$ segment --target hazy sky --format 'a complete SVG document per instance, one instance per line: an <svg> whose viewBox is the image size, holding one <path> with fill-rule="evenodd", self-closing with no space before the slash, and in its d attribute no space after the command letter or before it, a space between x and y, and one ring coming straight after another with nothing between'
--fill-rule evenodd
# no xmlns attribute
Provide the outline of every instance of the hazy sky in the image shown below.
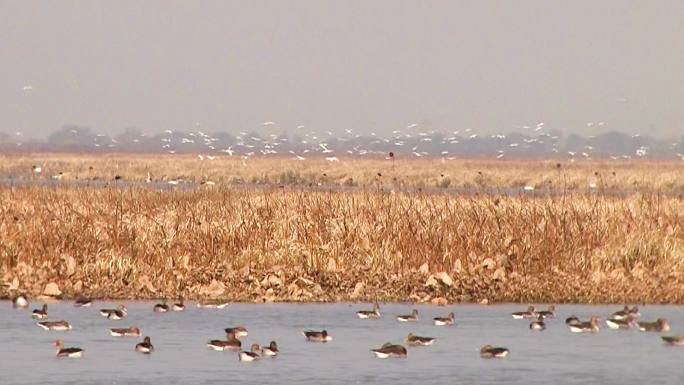
<svg viewBox="0 0 684 385"><path fill-rule="evenodd" d="M519 127L545 121L547 127L588 134L599 128L587 128L587 121L606 121L601 129L681 136L684 131L684 1L363 1L165 1L0 1L0 132L22 131L27 136L43 135L69 123L89 126L100 132L119 132L126 127L138 127L148 132L192 129L197 121L206 132L259 129L266 120L279 123L276 129L294 132L299 124L309 129L342 132L344 128L385 134L414 122L427 129L451 130L475 127L486 132L522 131Z"/></svg>

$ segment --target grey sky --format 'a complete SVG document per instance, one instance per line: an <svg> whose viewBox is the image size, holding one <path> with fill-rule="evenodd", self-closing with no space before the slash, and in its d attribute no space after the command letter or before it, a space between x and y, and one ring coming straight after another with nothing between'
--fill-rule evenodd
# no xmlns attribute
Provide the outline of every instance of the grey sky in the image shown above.
<svg viewBox="0 0 684 385"><path fill-rule="evenodd" d="M341 131L346 128L387 134L417 121L422 128L445 130L475 128L488 132L524 131L518 127L545 121L547 127L586 134L596 132L599 126L587 127L587 121L607 122L599 129L681 136L684 129L684 1L317 1L0 1L0 132L22 131L27 136L40 136L67 124L79 124L110 133L134 126L149 132L192 129L197 121L206 132L260 129L263 121L276 121L280 127L271 130L295 132L299 124L311 129Z"/></svg>

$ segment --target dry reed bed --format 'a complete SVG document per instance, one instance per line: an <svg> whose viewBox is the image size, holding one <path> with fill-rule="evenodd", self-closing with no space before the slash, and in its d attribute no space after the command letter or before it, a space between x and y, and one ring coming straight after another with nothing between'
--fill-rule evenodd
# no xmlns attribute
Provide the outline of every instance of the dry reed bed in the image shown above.
<svg viewBox="0 0 684 385"><path fill-rule="evenodd" d="M246 301L329 301L370 299L427 301L441 296L453 301L642 302L684 303L684 199L654 195L636 195L626 198L587 196L543 197L465 197L410 194L309 192L248 192L222 188L159 192L146 189L31 188L0 188L0 262L1 296L20 291L36 296L43 292L48 283L55 282L65 297L85 296L126 298L207 297Z"/></svg>
<svg viewBox="0 0 684 385"><path fill-rule="evenodd" d="M34 179L48 178L63 171L63 180L111 180L117 175L129 181L144 181L149 173L154 180L165 181L177 179L199 182L209 180L222 184L274 184L307 186L311 185L424 188L429 187L474 189L519 188L529 185L539 189L587 190L592 183L597 189L684 194L684 162L617 161L603 160L570 162L566 160L479 160L428 158L421 159L397 153L395 161L380 158L340 157L340 162L330 162L319 156L312 156L301 162L290 157L256 157L246 160L238 156L221 155L216 160L200 159L192 155L146 155L136 154L102 155L40 154L0 156L0 178ZM31 165L40 165L44 171L39 175L32 175Z"/></svg>

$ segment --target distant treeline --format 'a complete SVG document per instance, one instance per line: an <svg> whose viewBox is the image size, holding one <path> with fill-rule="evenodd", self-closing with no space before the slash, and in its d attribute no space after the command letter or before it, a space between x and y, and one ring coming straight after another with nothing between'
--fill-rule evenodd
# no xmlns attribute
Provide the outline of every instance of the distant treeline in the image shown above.
<svg viewBox="0 0 684 385"><path fill-rule="evenodd" d="M110 153L114 152L131 153L185 153L247 155L313 155L318 154L329 156L388 154L392 152L398 155L459 157L468 156L490 156L498 158L517 158L541 156L554 156L584 158L598 157L629 158L684 158L684 134L680 138L660 139L646 135L631 135L615 131L589 136L573 134L565 136L561 131L537 132L533 134L511 133L504 135L479 135L470 131L446 133L435 132L413 133L399 133L385 138L371 133L348 133L343 136L333 136L328 133L286 134L261 135L255 132L232 134L224 132L206 133L200 130L187 132L171 131L153 135L145 134L134 128L114 136L99 134L87 127L75 126L66 126L49 135L46 139L22 142L19 137L0 132L0 152L63 152Z"/></svg>

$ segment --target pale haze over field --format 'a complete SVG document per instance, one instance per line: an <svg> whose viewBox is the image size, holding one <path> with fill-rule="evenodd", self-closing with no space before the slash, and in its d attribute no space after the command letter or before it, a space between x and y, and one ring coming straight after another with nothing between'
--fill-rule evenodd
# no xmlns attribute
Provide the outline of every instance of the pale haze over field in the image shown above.
<svg viewBox="0 0 684 385"><path fill-rule="evenodd" d="M420 129L450 130L473 128L488 133L532 130L539 121L568 133L591 134L609 130L680 137L684 131L684 4L680 1L319 1L0 1L0 132L22 132L25 137L41 137L67 124L78 124L110 135L132 126L150 133L194 129L197 122L206 132L260 130L264 121L277 122L277 131L326 130L342 133L344 129L385 134L417 122ZM587 122L606 122L591 126Z"/></svg>

